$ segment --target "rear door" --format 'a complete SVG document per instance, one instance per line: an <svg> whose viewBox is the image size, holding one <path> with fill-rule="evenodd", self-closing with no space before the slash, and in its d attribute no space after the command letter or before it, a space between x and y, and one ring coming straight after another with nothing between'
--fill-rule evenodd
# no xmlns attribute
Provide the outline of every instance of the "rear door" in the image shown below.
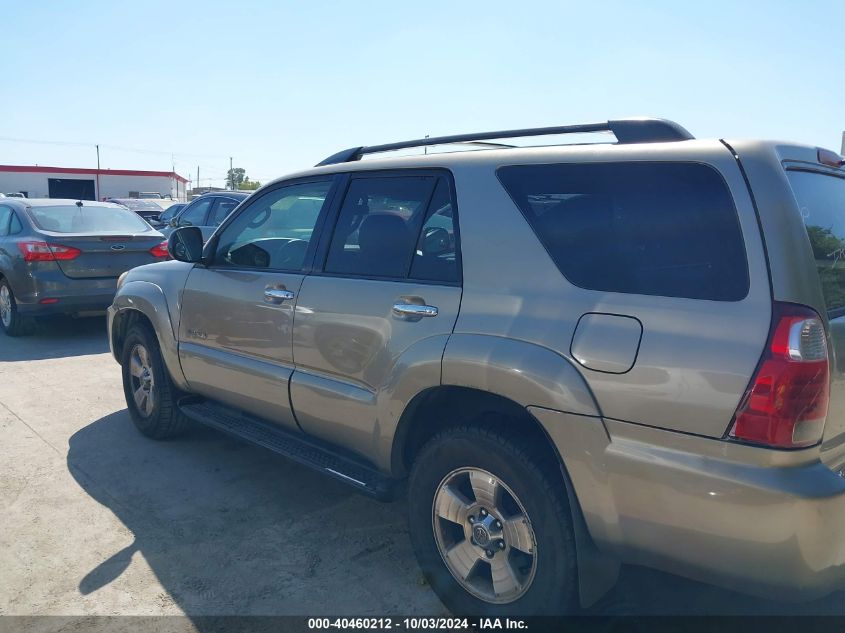
<svg viewBox="0 0 845 633"><path fill-rule="evenodd" d="M182 368L193 392L247 411L283 426L296 428L288 395L288 383L293 367L291 343L295 307L304 275L313 260L316 245L311 238L322 219L334 182L331 177L282 184L267 190L229 219L209 247L214 250L214 260L208 267L196 266L190 273L183 294L179 333L179 352ZM308 208L306 213L299 212L303 205Z"/></svg>
<svg viewBox="0 0 845 633"><path fill-rule="evenodd" d="M461 296L459 244L450 179L443 171L406 171L353 174L349 179L331 239L318 257L324 265L304 279L297 303L293 347L296 369L291 384L291 400L301 429L373 459L379 439L379 396L389 389L402 365L402 354L414 346L424 346L428 357L440 359L457 317Z"/></svg>

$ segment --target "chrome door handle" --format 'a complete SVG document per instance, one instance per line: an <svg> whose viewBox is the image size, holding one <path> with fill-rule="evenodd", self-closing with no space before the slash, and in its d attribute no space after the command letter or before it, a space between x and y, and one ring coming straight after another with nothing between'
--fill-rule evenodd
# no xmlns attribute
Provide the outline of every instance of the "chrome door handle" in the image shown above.
<svg viewBox="0 0 845 633"><path fill-rule="evenodd" d="M276 301L280 302L293 299L296 295L291 291L274 288L266 288L264 291L264 297L266 301L274 302Z"/></svg>
<svg viewBox="0 0 845 633"><path fill-rule="evenodd" d="M438 308L434 306L405 303L395 303L393 306L393 313L395 316L409 318L436 317L438 314Z"/></svg>

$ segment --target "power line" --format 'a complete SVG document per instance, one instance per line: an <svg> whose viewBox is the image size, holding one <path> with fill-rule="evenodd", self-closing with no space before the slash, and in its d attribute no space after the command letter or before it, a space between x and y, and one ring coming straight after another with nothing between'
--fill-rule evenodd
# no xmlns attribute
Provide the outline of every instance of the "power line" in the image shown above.
<svg viewBox="0 0 845 633"><path fill-rule="evenodd" d="M187 158L199 158L218 159L225 160L226 156L222 155L179 153L169 151L153 150L115 145L99 144L101 148L145 154L150 154L172 156ZM51 140L29 139L10 137L0 137L0 141L18 143L48 145L84 147L94 147L97 143L87 143L75 141L61 141Z"/></svg>

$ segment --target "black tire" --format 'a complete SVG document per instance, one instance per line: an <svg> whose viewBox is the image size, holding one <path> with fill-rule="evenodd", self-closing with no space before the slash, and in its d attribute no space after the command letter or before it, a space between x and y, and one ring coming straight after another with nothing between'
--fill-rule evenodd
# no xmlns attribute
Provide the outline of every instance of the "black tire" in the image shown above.
<svg viewBox="0 0 845 633"><path fill-rule="evenodd" d="M14 294L8 281L4 278L0 278L0 294L5 287L10 302L7 323L0 317L0 327L6 335L13 337L24 336L32 333L33 329L33 322L31 318L21 316L18 311Z"/></svg>
<svg viewBox="0 0 845 633"><path fill-rule="evenodd" d="M413 465L409 480L409 522L411 541L421 568L432 588L447 608L457 616L485 616L489 617L555 615L575 612L578 607L578 578L574 532L566 494L558 480L548 474L539 457L507 435L481 426L466 426L447 430L436 435L422 448ZM536 541L536 565L533 578L524 594L511 602L500 604L481 599L462 586L451 573L440 553L434 533L433 505L438 488L446 476L465 468L480 469L493 475L511 491L529 517Z"/></svg>
<svg viewBox="0 0 845 633"><path fill-rule="evenodd" d="M184 432L191 422L177 409L176 402L181 394L174 386L162 359L158 342L153 330L145 323L136 323L130 327L124 342L121 358L123 385L127 406L134 423L141 433L148 437L159 440L174 437ZM152 404L149 412L141 410L135 401L132 370L132 355L138 346L142 346L147 353L149 365L154 382Z"/></svg>

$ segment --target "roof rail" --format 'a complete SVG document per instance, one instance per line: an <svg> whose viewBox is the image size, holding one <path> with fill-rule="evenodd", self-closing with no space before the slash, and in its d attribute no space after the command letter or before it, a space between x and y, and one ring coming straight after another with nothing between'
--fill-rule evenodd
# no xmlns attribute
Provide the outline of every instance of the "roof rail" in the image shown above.
<svg viewBox="0 0 845 633"><path fill-rule="evenodd" d="M371 146L356 147L341 151L320 162L317 166L329 165L360 160L363 155L415 147L461 143L470 143L492 139L598 132L612 132L620 144L676 141L687 140L694 138L688 131L673 121L655 118L628 118L604 122L551 127L506 130L435 137Z"/></svg>

